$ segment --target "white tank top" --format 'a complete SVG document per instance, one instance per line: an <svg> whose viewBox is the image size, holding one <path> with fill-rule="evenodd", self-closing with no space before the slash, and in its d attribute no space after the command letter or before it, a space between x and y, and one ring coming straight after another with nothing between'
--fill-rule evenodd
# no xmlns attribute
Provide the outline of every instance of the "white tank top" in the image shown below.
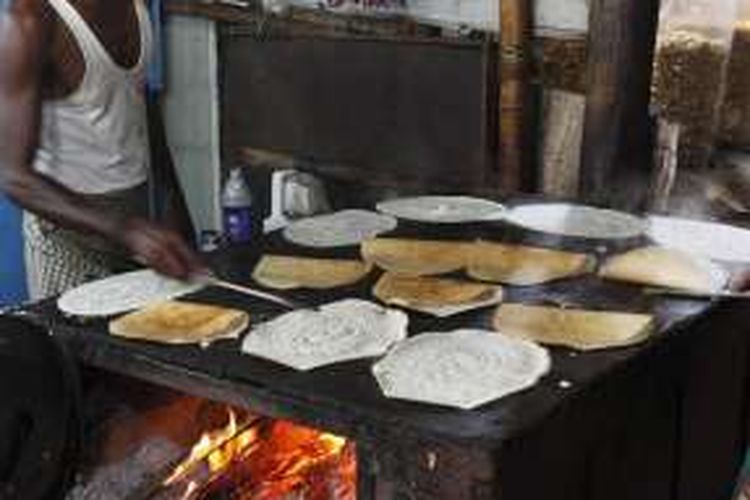
<svg viewBox="0 0 750 500"><path fill-rule="evenodd" d="M49 0L49 4L53 7L74 36L84 60L85 72L78 88L66 98L43 101L39 144L34 161L36 171L55 180L75 192L90 194L101 194L131 188L147 180L149 168L149 150L144 92L146 68L150 52L152 34L147 10L142 0L134 0L140 35L140 56L134 67L125 69L117 64L79 13L65 0Z"/></svg>

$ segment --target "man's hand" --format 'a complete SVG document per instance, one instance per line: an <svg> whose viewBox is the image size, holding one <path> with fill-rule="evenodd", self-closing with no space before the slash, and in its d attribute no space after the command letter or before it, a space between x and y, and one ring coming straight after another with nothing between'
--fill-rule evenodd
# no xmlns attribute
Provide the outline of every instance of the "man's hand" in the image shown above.
<svg viewBox="0 0 750 500"><path fill-rule="evenodd" d="M126 222L121 240L123 245L129 250L137 261L152 268L161 273L177 279L186 280L193 276L205 271L205 267L198 256L194 253L180 236L175 232L142 219L133 219Z"/></svg>

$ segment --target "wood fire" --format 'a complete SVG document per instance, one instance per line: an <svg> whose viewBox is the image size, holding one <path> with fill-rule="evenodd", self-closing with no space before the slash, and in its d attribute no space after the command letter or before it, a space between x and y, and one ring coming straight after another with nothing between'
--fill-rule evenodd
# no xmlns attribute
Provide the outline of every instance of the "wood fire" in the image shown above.
<svg viewBox="0 0 750 500"><path fill-rule="evenodd" d="M262 500L288 499L321 500L353 500L356 496L356 460L354 446L344 438L293 424L287 421L247 417L238 418L234 410L228 409L228 423L223 427L204 432L193 446L188 456L177 466L163 483L165 490L179 494L182 500L190 500L213 497L218 494L223 498Z"/></svg>

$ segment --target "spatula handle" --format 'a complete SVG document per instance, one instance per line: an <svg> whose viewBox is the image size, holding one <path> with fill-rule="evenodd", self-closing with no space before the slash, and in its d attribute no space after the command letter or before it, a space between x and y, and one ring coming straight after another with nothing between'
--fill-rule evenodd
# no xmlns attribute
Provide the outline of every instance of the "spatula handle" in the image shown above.
<svg viewBox="0 0 750 500"><path fill-rule="evenodd" d="M203 275L196 278L202 283L208 285L222 288L246 295L265 300L293 309L299 308L300 306L291 301L277 295L265 292L249 287L230 282L219 278L213 275Z"/></svg>

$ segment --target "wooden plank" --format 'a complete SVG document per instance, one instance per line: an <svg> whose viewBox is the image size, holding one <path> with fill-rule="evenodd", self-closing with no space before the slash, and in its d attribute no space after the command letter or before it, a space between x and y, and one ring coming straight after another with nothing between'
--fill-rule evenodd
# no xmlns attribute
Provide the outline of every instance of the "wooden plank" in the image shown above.
<svg viewBox="0 0 750 500"><path fill-rule="evenodd" d="M439 38L441 30L437 27L421 24L405 16L373 17L358 15L346 15L325 11L303 8L290 8L281 14L268 13L258 8L248 8L212 3L202 3L186 0L166 0L165 11L169 14L201 17L224 23L255 26L263 34L294 31L296 33L319 34L346 33L350 35L364 35L394 37Z"/></svg>
<svg viewBox="0 0 750 500"><path fill-rule="evenodd" d="M575 198L578 194L580 158L580 154L585 106L585 96L565 91L551 89L544 91L542 109L542 144L540 148L541 190L546 195L567 198Z"/></svg>
<svg viewBox="0 0 750 500"><path fill-rule="evenodd" d="M532 167L533 161L529 123L532 111L529 90L530 60L530 35L532 28L531 10L528 0L500 0L500 110L500 187L507 192L529 191L533 186L534 179Z"/></svg>
<svg viewBox="0 0 750 500"><path fill-rule="evenodd" d="M642 202L645 196L642 190L648 167L652 161L648 113L654 44L657 25L659 0L593 0L591 8L588 54L588 87L582 155L581 190L590 202L615 205L626 208L633 201Z"/></svg>

